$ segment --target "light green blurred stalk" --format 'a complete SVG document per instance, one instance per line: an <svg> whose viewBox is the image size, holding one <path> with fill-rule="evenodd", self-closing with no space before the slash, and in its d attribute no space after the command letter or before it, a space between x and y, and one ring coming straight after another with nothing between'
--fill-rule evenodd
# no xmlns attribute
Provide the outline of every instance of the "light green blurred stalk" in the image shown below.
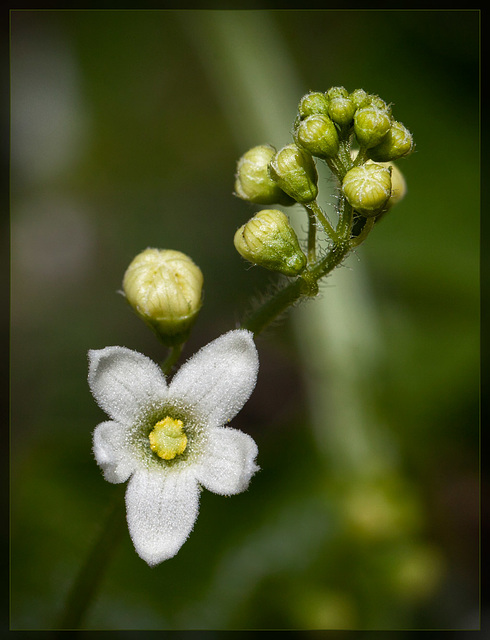
<svg viewBox="0 0 490 640"><path fill-rule="evenodd" d="M292 321L307 382L308 396L317 441L330 465L342 474L371 474L393 466L393 454L368 402L369 376L376 371L383 354L376 315L376 309L365 268L359 252L327 278L320 298L293 311ZM269 143L279 148L292 141L291 132L299 98L309 90L327 90L331 85L331 79L325 76L322 86L306 87L302 81L288 47L276 26L274 11L200 11L181 13L183 27L188 30L190 40L195 46L209 80L213 84L229 128L236 141L237 158L249 148L258 144ZM292 224L300 235L306 227L304 212L294 207L288 210ZM332 182L325 179L326 173L320 165L320 195L333 202ZM230 193L233 187L233 176L230 172ZM250 213L244 208L244 217Z"/></svg>

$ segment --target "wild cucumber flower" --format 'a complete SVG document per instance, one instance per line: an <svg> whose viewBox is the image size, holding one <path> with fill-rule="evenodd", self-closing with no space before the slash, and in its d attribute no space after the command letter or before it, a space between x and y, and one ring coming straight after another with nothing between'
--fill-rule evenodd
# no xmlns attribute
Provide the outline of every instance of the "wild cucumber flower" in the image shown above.
<svg viewBox="0 0 490 640"><path fill-rule="evenodd" d="M158 365L142 354L120 346L113 346L89 352L89 385L94 398L111 419L97 425L93 437L93 452L106 480L114 484L129 481L126 493L127 520L132 541L139 556L151 566L175 556L192 530L197 517L201 486L220 495L232 495L245 491L252 476L258 469L255 460L258 450L253 438L241 431L224 426L240 411L255 387L258 370L258 357L251 331L235 330L224 334L201 349L181 367L168 385Z"/></svg>

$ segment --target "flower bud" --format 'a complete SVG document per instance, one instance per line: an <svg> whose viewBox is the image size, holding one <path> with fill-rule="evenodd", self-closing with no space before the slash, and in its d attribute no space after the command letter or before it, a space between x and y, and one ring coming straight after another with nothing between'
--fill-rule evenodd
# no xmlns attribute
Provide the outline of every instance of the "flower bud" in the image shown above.
<svg viewBox="0 0 490 640"><path fill-rule="evenodd" d="M203 276L201 271L187 255L178 251L148 248L136 256L126 270L123 281L123 287L126 298L138 316L156 332L162 342L169 347L180 344L186 340L202 305L202 294Z"/></svg>
<svg viewBox="0 0 490 640"><path fill-rule="evenodd" d="M381 142L369 150L369 157L375 161L380 162L388 162L405 156L411 153L414 146L412 133L400 122L393 121L386 135L382 138Z"/></svg>
<svg viewBox="0 0 490 640"><path fill-rule="evenodd" d="M287 195L270 177L268 171L268 164L276 153L276 149L270 145L261 145L253 148L246 152L238 161L235 183L235 194L242 199L257 204L273 204L278 203L286 206L294 203L294 200Z"/></svg>
<svg viewBox="0 0 490 640"><path fill-rule="evenodd" d="M237 230L234 237L234 244L240 255L253 264L261 266L273 271L277 271L287 276L296 276L305 268L307 260L299 245L298 239L285 214L278 210L262 210L244 225Z"/></svg>
<svg viewBox="0 0 490 640"><path fill-rule="evenodd" d="M347 98L349 95L347 90L342 86L337 86L329 88L325 95L329 101L334 98L337 98L342 97Z"/></svg>
<svg viewBox="0 0 490 640"><path fill-rule="evenodd" d="M332 157L336 156L339 150L339 140L337 130L331 119L327 116L323 115L311 115L299 123L295 133L295 139L297 144L305 149L313 155L322 158Z"/></svg>
<svg viewBox="0 0 490 640"><path fill-rule="evenodd" d="M328 112L331 119L341 126L344 126L350 124L356 110L356 106L349 97L344 97L338 96L330 99Z"/></svg>
<svg viewBox="0 0 490 640"><path fill-rule="evenodd" d="M303 119L311 115L321 114L324 115L328 115L328 100L323 92L310 92L302 97L298 107L298 112L301 119Z"/></svg>
<svg viewBox="0 0 490 640"><path fill-rule="evenodd" d="M368 99L369 97L366 91L362 89L357 89L349 95L350 100L354 103L356 108L367 105L369 101Z"/></svg>
<svg viewBox="0 0 490 640"><path fill-rule="evenodd" d="M392 185L391 180L391 172L388 167L374 163L367 163L361 166L355 167L348 171L344 178L342 185L342 190L348 201L355 210L366 217L376 216L382 211L387 204L391 194Z"/></svg>
<svg viewBox="0 0 490 640"><path fill-rule="evenodd" d="M315 200L318 194L318 190L317 186L318 176L315 164L311 155L295 144L290 144L279 150L269 164L269 174L279 187L297 202L302 203L307 203Z"/></svg>
<svg viewBox="0 0 490 640"><path fill-rule="evenodd" d="M355 113L354 118L354 131L360 146L366 148L370 148L375 146L380 143L389 130L391 125L391 120L389 114L384 110L371 105L359 108Z"/></svg>

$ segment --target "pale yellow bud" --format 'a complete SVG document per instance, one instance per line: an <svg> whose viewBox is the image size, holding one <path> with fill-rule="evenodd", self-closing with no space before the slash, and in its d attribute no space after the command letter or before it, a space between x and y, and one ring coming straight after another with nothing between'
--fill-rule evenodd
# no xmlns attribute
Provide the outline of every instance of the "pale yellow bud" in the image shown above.
<svg viewBox="0 0 490 640"><path fill-rule="evenodd" d="M163 343L169 346L179 344L185 341L202 305L202 294L203 276L201 271L187 255L178 251L148 248L134 258L126 271L123 281L123 287L126 298L139 317L145 321L157 334Z"/></svg>

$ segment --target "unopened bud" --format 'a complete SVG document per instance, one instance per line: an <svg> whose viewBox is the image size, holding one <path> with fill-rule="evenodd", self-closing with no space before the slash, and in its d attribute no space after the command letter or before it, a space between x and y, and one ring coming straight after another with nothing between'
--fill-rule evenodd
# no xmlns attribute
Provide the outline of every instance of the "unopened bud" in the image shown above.
<svg viewBox="0 0 490 640"><path fill-rule="evenodd" d="M268 171L268 164L276 153L276 149L270 145L259 145L246 152L238 161L235 183L235 195L246 201L257 204L274 204L291 205L295 201L287 195L270 177Z"/></svg>
<svg viewBox="0 0 490 640"><path fill-rule="evenodd" d="M391 124L391 120L389 115L385 110L377 108L373 106L362 107L355 112L354 119L354 131L360 146L366 148L371 148L379 144L390 128Z"/></svg>
<svg viewBox="0 0 490 640"><path fill-rule="evenodd" d="M234 238L234 244L240 255L253 264L261 266L270 270L279 272L287 276L297 276L305 267L307 262L306 257L300 247L298 239L285 214L278 210L263 210L258 213L250 220L236 231Z"/></svg>
<svg viewBox="0 0 490 640"><path fill-rule="evenodd" d="M361 166L355 167L348 171L344 178L342 185L343 192L348 201L355 210L366 217L375 216L381 213L386 206L391 195L392 184L391 181L391 172L388 167L374 163L367 163Z"/></svg>
<svg viewBox="0 0 490 640"><path fill-rule="evenodd" d="M314 156L322 158L328 158L336 156L339 150L339 140L337 130L333 122L328 116L322 115L311 115L299 123L295 133L295 139L298 145L304 148Z"/></svg>
<svg viewBox="0 0 490 640"><path fill-rule="evenodd" d="M126 298L138 316L153 329L165 345L172 346L183 343L187 338L202 305L202 294L203 276L201 271L187 255L178 251L148 248L136 256L126 270L123 281L123 287Z"/></svg>
<svg viewBox="0 0 490 640"><path fill-rule="evenodd" d="M279 187L297 202L302 203L307 203L315 200L318 194L318 190L317 186L318 176L315 164L311 155L295 144L291 144L282 148L274 157L269 165L269 174Z"/></svg>
<svg viewBox="0 0 490 640"><path fill-rule="evenodd" d="M308 116L317 114L328 115L328 100L323 92L310 92L302 97L298 107L298 112L301 119L307 118Z"/></svg>
<svg viewBox="0 0 490 640"><path fill-rule="evenodd" d="M409 155L412 151L414 146L412 133L400 122L393 121L388 131L379 144L369 149L369 157L373 160L379 162L388 162Z"/></svg>
<svg viewBox="0 0 490 640"><path fill-rule="evenodd" d="M361 89L357 89L349 95L350 100L354 103L356 108L367 105L369 96L365 90Z"/></svg>

